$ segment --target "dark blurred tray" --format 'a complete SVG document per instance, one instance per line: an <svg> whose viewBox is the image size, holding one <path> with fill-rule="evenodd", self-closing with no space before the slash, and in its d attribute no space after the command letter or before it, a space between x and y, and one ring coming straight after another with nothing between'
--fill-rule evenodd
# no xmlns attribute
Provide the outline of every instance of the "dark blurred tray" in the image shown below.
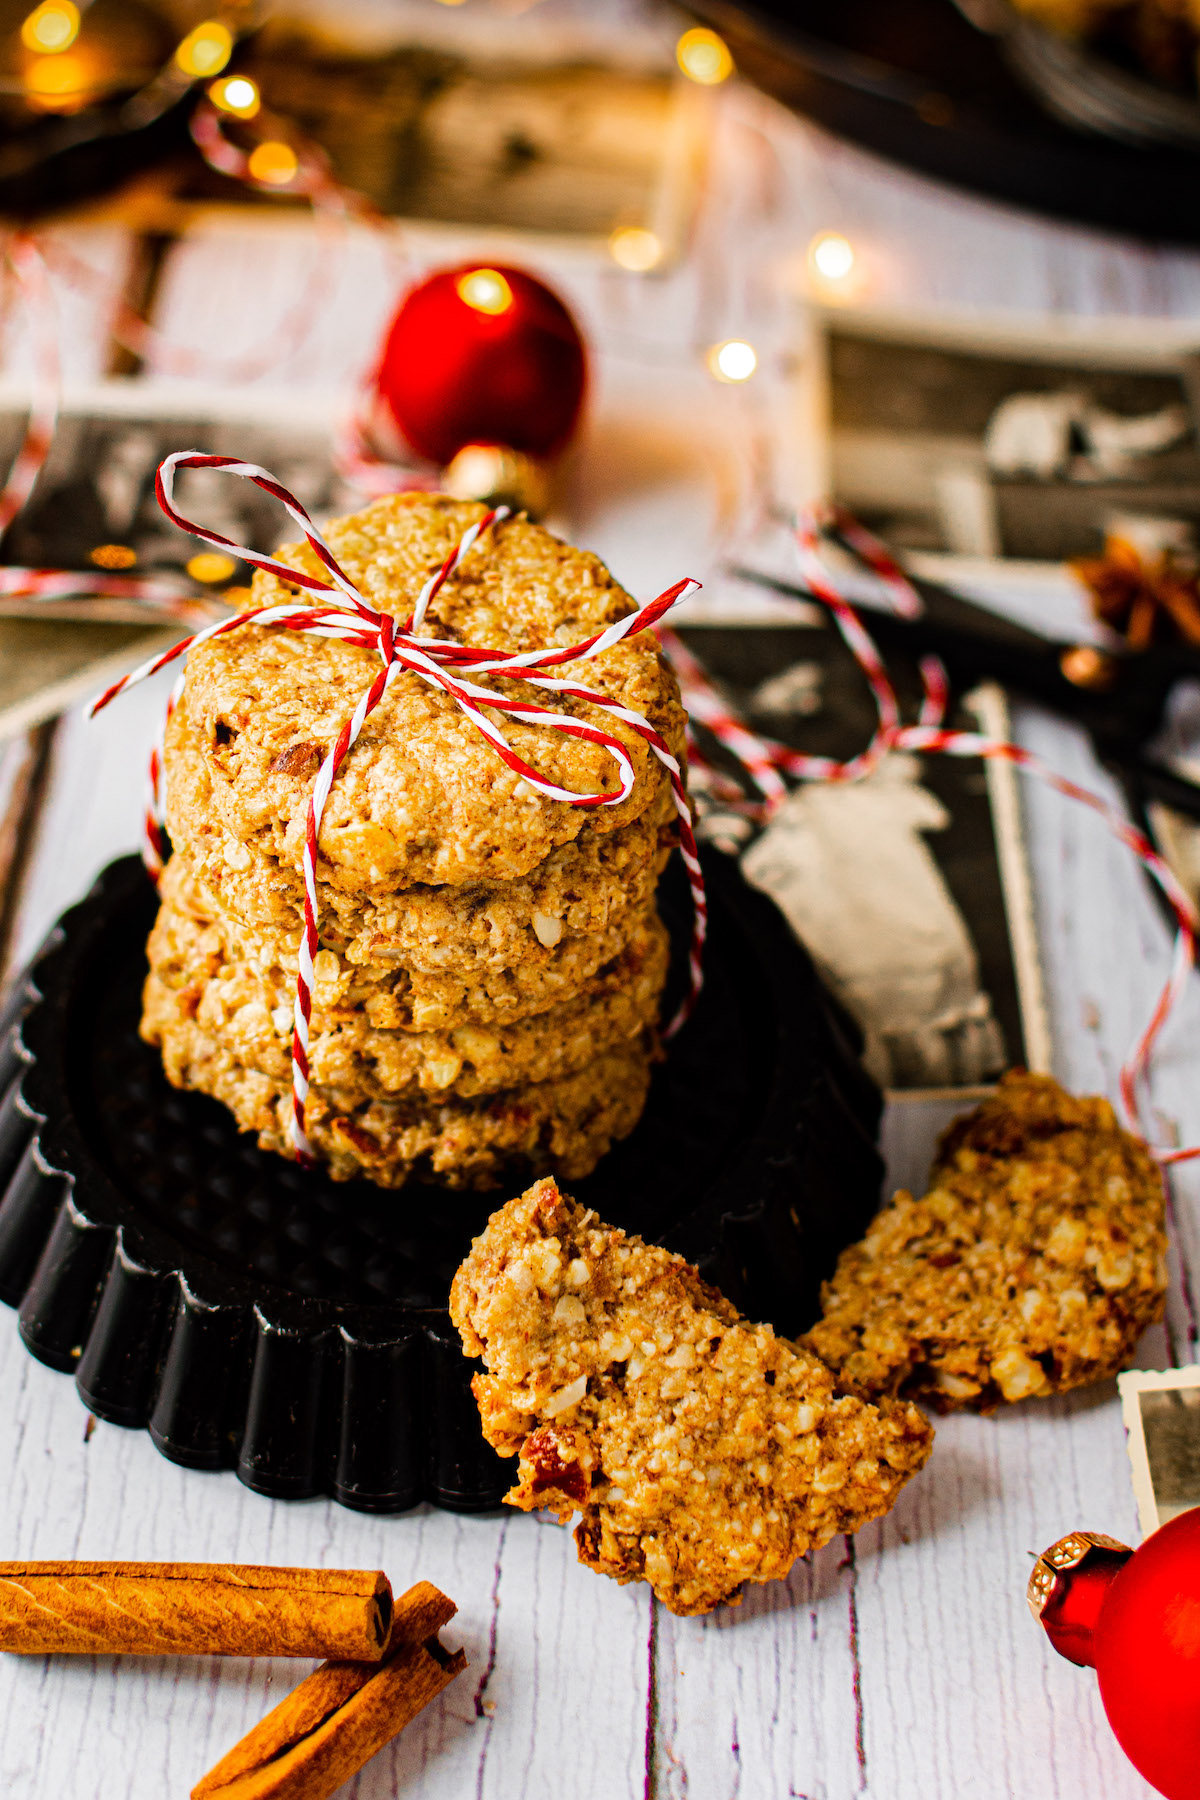
<svg viewBox="0 0 1200 1800"><path fill-rule="evenodd" d="M1002 39L972 26L951 0L774 0L688 0L688 9L724 34L741 73L786 105L840 135L931 176L989 196L1063 218L1168 241L1200 243L1200 207L1195 203L1200 157L1190 148L1116 141L1066 124L1014 69Z"/></svg>
<svg viewBox="0 0 1200 1800"><path fill-rule="evenodd" d="M326 1494L363 1511L396 1512L424 1499L464 1512L494 1506L508 1483L507 1467L484 1445L468 1383L472 1372L445 1309L451 1274L493 1208L510 1194L460 1195L416 1185L391 1195L366 1184L338 1184L257 1150L215 1101L168 1087L155 1054L136 1037L145 942L157 899L135 857L110 864L85 900L64 915L18 990L0 1048L0 1299L18 1308L21 1337L39 1361L74 1375L83 1404L103 1419L148 1431L166 1457L199 1470L233 1467L249 1487L277 1498ZM796 1331L815 1314L818 1284L877 1207L882 1169L874 1144L880 1098L857 1064L851 1033L823 994L809 960L772 904L745 884L734 862L705 852L712 913L707 985L699 1007L659 1070L639 1129L573 1191L605 1217L683 1252L748 1313ZM687 891L677 871L668 871L661 900L680 962L688 931Z"/></svg>

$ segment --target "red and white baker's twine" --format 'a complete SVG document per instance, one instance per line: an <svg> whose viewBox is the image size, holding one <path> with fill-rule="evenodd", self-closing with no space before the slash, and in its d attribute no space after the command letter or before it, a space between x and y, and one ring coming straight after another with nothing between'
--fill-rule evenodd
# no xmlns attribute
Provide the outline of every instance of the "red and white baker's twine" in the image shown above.
<svg viewBox="0 0 1200 1800"><path fill-rule="evenodd" d="M268 128L262 135L276 137L286 131L292 140L297 160L296 173L286 183L266 182L254 177L249 155L225 135L223 114L205 97L198 101L190 118L190 136L211 168L267 193L297 195L308 198L315 209L376 224L385 222L375 206L360 193L338 181L321 146L263 110L258 115L259 126Z"/></svg>
<svg viewBox="0 0 1200 1800"><path fill-rule="evenodd" d="M249 154L225 135L222 116L207 98L198 99L190 119L190 132L197 149L211 168L263 193L301 197L309 200L320 234L312 267L284 314L256 346L221 363L210 352L173 344L119 295L113 297L109 278L90 266L61 240L47 236L42 245L46 258L74 288L90 292L94 299L112 308L110 336L136 355L155 362L159 370L178 375L203 374L233 382L247 382L278 366L301 347L315 323L331 289L338 264L328 234L339 233L352 217L379 227L385 223L373 207L358 194L337 182L323 152L310 140L296 140L297 169L291 180L282 186L257 180L252 173Z"/></svg>
<svg viewBox="0 0 1200 1800"><path fill-rule="evenodd" d="M200 373L242 383L282 364L307 338L328 295L337 265L328 242L320 242L311 272L283 316L259 345L220 364L209 353L174 344L119 295L113 297L110 281L58 238L17 231L7 241L4 260L22 293L30 322L34 370L33 401L24 437L0 495L0 537L25 504L48 457L57 422L61 379L48 264L71 285L112 310L111 337L139 357L154 359L160 369L180 376ZM203 96L193 110L189 127L194 143L210 167L262 192L307 198L321 232L339 231L353 219L382 231L389 224L362 195L338 182L323 152L313 141L296 137L297 170L285 187L256 180L251 171L249 154L226 137L221 113ZM183 596L168 594L159 580L138 576L113 579L83 576L73 589L51 584L52 573L62 582L63 572L7 569L5 581L24 576L24 585L3 592L60 598L64 593L134 597L164 604ZM342 472L372 494L394 490L393 471L370 453L363 424L357 415L344 430L338 460ZM386 242L398 241L389 229ZM409 474L405 485L418 485Z"/></svg>
<svg viewBox="0 0 1200 1800"><path fill-rule="evenodd" d="M25 232L16 232L7 243L4 260L25 301L25 315L30 323L30 345L34 366L31 404L23 438L0 495L0 537L27 502L47 457L57 424L60 380L57 334L52 315L53 301L44 260L34 239Z"/></svg>
<svg viewBox="0 0 1200 1800"><path fill-rule="evenodd" d="M526 683L601 709L640 736L669 774L678 818L682 853L691 888L693 908L689 990L667 1034L675 1032L690 1013L700 989L707 914L705 892L682 770L663 738L642 715L573 680L548 675L548 669L598 656L629 636L655 625L696 582L685 578L636 612L575 645L510 654L419 635L431 602L481 534L508 517L508 508L495 508L467 530L439 569L425 583L405 623L369 607L302 506L266 469L230 458L190 451L168 456L157 473L156 490L160 506L174 524L309 593L336 596L327 604L284 603L219 621L153 658L111 686L91 707L92 716L131 686L187 654L196 645L246 624L295 630L378 650L382 666L321 764L307 808L304 856L305 911L294 1012L292 1142L298 1157L311 1162L312 1150L305 1128L314 959L320 943L316 866L321 819L334 779L363 726L396 675L405 670L449 694L510 769L545 797L585 808L618 805L631 796L636 778L630 755L617 737L576 717L504 694L465 677L490 675ZM175 470L181 467L217 469L246 478L280 501L299 526L330 579L308 574L197 525L177 512L172 499ZM544 779L511 748L492 711L602 746L618 764L619 784L611 790L581 795ZM147 823L147 865L156 876L161 869L163 842L161 810L161 749L157 747L151 762L152 800Z"/></svg>
<svg viewBox="0 0 1200 1800"><path fill-rule="evenodd" d="M802 571L812 592L826 605L869 682L878 706L879 724L866 750L846 762L801 754L749 730L717 692L701 666L671 631L659 634L678 671L686 707L742 765L764 798L749 810L766 819L776 812L789 793L783 778L844 782L863 778L890 752L903 750L1005 760L1097 814L1115 836L1135 854L1166 896L1178 926L1170 972L1147 1024L1119 1075L1119 1095L1127 1121L1146 1138L1139 1092L1161 1032L1182 995L1194 963L1200 919L1193 902L1148 839L1114 805L1056 772L1022 746L976 733L948 729L942 724L948 693L945 671L934 657L921 662L924 696L918 724L902 725L895 691L878 651L858 614L839 592L821 553L822 537L832 532L882 579L897 610L909 617L921 613L921 599L880 543L839 507L816 508L798 521L795 535ZM1200 1145L1180 1150L1151 1146L1152 1153L1163 1166L1200 1157Z"/></svg>
<svg viewBox="0 0 1200 1800"><path fill-rule="evenodd" d="M35 599L47 602L78 597L135 600L147 606L147 618L163 618L197 626L211 620L221 603L196 594L173 576L125 576L0 564L0 599Z"/></svg>

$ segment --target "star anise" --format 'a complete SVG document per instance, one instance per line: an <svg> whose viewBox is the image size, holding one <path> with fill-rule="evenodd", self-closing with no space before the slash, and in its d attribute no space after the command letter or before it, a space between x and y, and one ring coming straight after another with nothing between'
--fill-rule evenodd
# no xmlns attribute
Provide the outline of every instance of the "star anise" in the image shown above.
<svg viewBox="0 0 1200 1800"><path fill-rule="evenodd" d="M1073 559L1069 564L1088 589L1097 618L1121 634L1132 651L1146 650L1153 644L1181 642L1200 647L1200 571L1193 560L1168 549L1153 558L1145 558L1131 541L1109 534L1101 557Z"/></svg>

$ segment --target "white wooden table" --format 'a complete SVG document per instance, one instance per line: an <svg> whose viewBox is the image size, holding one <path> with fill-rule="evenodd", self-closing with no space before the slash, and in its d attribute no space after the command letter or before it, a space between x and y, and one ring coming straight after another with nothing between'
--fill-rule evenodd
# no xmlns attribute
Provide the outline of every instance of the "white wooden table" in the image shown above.
<svg viewBox="0 0 1200 1800"><path fill-rule="evenodd" d="M1070 1528L1087 1525L1138 1541L1115 1387L940 1424L933 1459L886 1520L798 1565L790 1578L704 1620L674 1620L640 1588L622 1589L577 1567L569 1532L526 1515L460 1518L425 1509L397 1518L365 1518L328 1503L268 1503L232 1476L189 1473L162 1460L145 1434L87 1422L70 1382L30 1360L5 1312L0 1315L0 1556L149 1558L385 1567L397 1588L427 1576L456 1597L469 1672L344 1791L365 1800L400 1794L450 1800L852 1800L1130 1800L1149 1793L1107 1734L1093 1679L1053 1655L1024 1608L1030 1556ZM785 499L791 402L780 359L803 340L787 272L815 229L835 226L861 246L879 302L1034 317L1062 312L1184 320L1200 300L1200 257L1141 248L1013 214L889 169L731 86L716 102L713 162L693 251L680 270L648 282L567 254L541 259L581 312L598 353L598 398L567 524L641 594L713 557L721 507L747 503L661 429L662 407L703 408L710 436L736 429L763 448L749 488ZM295 1664L0 1659L0 1791L27 1800L173 1800L298 1679ZM1081 1090L1114 1092L1115 1073L1167 968L1167 938L1138 870L1093 817L1033 788L1025 796L1059 1077ZM37 832L19 893L13 957L20 959L106 860L136 844L143 766L162 693L144 689L92 726L72 715L59 723ZM229 346L250 304L260 309L245 336L260 336L269 301L248 288L245 232L221 225L183 259L167 295L167 325L178 338ZM337 304L318 342L272 379L346 391L394 298L378 244L364 236L349 243ZM1195 1179L1176 1179L1170 1316L1141 1348L1148 1366L1194 1358L1200 1297L1200 1210ZM1155 1106L1190 1141L1200 1132L1200 1012L1194 990L1155 1067ZM728 334L751 337L763 356L763 373L743 391L706 386L696 352ZM1018 734L1071 776L1105 787L1086 745L1064 724L1021 712ZM100 365L102 332L86 310L69 306L71 379L90 380ZM935 1128L888 1119L896 1173L917 1180ZM120 233L99 226L75 235L95 261L120 259ZM286 289L286 260L308 246L281 234L267 283ZM418 244L418 262L460 246Z"/></svg>

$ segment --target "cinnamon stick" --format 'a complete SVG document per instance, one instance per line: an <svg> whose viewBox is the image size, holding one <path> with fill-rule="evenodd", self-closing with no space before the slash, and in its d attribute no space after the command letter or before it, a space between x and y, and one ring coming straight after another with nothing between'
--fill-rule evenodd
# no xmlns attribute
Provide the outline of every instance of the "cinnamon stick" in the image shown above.
<svg viewBox="0 0 1200 1800"><path fill-rule="evenodd" d="M281 1568L212 1564L81 1562L0 1562L0 1649L21 1654L56 1653L329 1657L378 1663L392 1622L392 1594L386 1576L378 1571Z"/></svg>
<svg viewBox="0 0 1200 1800"><path fill-rule="evenodd" d="M447 1654L435 1634L456 1612L455 1604L431 1584L422 1581L396 1600L391 1632L382 1663L327 1662L290 1694L194 1786L190 1800L326 1800L382 1748L467 1665L464 1653Z"/></svg>

